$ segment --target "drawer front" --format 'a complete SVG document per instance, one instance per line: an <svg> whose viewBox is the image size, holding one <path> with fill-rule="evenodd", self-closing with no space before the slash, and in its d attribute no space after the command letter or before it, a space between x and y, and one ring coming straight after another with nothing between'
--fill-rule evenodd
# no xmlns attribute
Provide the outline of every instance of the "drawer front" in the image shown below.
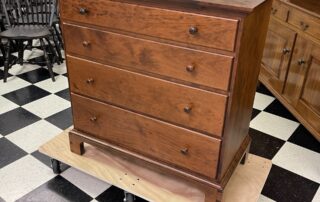
<svg viewBox="0 0 320 202"><path fill-rule="evenodd" d="M79 130L88 133L97 138L138 153L142 154L146 156L163 162L178 168L186 169L192 171L210 178L215 178L219 153L220 144L220 140L213 138L185 129L134 113L122 109L73 94L72 98L74 121L74 127Z"/></svg>
<svg viewBox="0 0 320 202"><path fill-rule="evenodd" d="M175 11L151 7L130 4L107 0L65 0L61 2L61 15L63 20L68 20L116 29L150 36L179 42L232 51L234 50L236 36L237 34L238 20L221 18Z"/></svg>
<svg viewBox="0 0 320 202"><path fill-rule="evenodd" d="M317 38L320 38L320 18L315 17L296 9L292 8L288 19L288 23L311 35Z"/></svg>
<svg viewBox="0 0 320 202"><path fill-rule="evenodd" d="M201 85L223 90L227 91L229 87L229 82L233 58L228 56L220 55L178 47L130 37L122 35L81 27L64 24L64 32L67 45L67 52L89 57L108 63L120 65L167 77L181 80L189 83L194 86Z"/></svg>
<svg viewBox="0 0 320 202"><path fill-rule="evenodd" d="M68 56L68 70L70 81L70 87L71 91L80 94L95 98L105 102L110 103L161 119L173 123L215 135L221 135L224 121L225 110L227 98L226 96L173 83L143 75L119 69L113 67L87 61Z"/></svg>
<svg viewBox="0 0 320 202"><path fill-rule="evenodd" d="M286 22L288 18L289 12L289 7L285 4L284 4L278 0L275 0L273 3L272 7L271 16L273 16L281 20Z"/></svg>

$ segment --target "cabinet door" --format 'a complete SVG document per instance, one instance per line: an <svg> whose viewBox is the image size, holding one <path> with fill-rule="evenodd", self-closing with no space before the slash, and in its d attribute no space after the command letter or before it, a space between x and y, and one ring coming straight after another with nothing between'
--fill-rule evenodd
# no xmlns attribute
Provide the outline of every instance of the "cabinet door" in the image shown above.
<svg viewBox="0 0 320 202"><path fill-rule="evenodd" d="M286 85L284 91L284 96L309 123L318 131L320 131L320 46L301 37L298 37L293 55L292 60L287 79Z"/></svg>
<svg viewBox="0 0 320 202"><path fill-rule="evenodd" d="M287 28L275 21L275 20L271 19L265 47L262 61L262 65L260 77L272 87L272 88L280 93L282 93L283 88L287 73L288 66L295 39L296 37L296 33L288 28Z"/></svg>

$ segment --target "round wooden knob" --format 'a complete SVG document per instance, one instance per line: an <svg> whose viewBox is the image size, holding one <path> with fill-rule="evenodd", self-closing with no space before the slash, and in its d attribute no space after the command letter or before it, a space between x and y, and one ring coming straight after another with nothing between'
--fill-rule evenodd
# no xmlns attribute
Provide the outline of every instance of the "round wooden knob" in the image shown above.
<svg viewBox="0 0 320 202"><path fill-rule="evenodd" d="M284 48L283 50L283 54L285 54L290 53L291 50L287 48Z"/></svg>
<svg viewBox="0 0 320 202"><path fill-rule="evenodd" d="M86 81L87 84L90 84L94 83L94 79L92 78L88 78Z"/></svg>
<svg viewBox="0 0 320 202"><path fill-rule="evenodd" d="M298 62L299 65L303 65L307 62L303 59L299 59Z"/></svg>
<svg viewBox="0 0 320 202"><path fill-rule="evenodd" d="M192 105L188 105L184 107L184 112L189 114L190 112L191 114L192 109Z"/></svg>
<svg viewBox="0 0 320 202"><path fill-rule="evenodd" d="M301 21L300 23L301 27L302 30L305 31L309 28L309 25L304 22Z"/></svg>
<svg viewBox="0 0 320 202"><path fill-rule="evenodd" d="M88 41L83 41L82 43L83 47L89 47L90 46L90 42Z"/></svg>
<svg viewBox="0 0 320 202"><path fill-rule="evenodd" d="M184 155L187 155L189 151L189 149L188 148L184 148L179 151Z"/></svg>
<svg viewBox="0 0 320 202"><path fill-rule="evenodd" d="M94 117L90 117L90 121L92 122L96 122L97 121L97 117L93 116Z"/></svg>
<svg viewBox="0 0 320 202"><path fill-rule="evenodd" d="M188 65L186 68L187 72L190 72L191 73L195 71L195 66L193 65Z"/></svg>
<svg viewBox="0 0 320 202"><path fill-rule="evenodd" d="M79 12L81 15L86 15L88 12L89 11L85 8L81 8L80 7Z"/></svg>
<svg viewBox="0 0 320 202"><path fill-rule="evenodd" d="M191 26L189 29L189 33L193 35L197 34L198 32L198 28L194 26Z"/></svg>

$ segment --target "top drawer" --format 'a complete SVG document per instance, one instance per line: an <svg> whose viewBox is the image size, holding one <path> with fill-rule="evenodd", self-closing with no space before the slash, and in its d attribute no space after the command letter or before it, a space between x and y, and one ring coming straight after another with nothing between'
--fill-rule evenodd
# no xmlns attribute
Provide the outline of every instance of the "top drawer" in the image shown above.
<svg viewBox="0 0 320 202"><path fill-rule="evenodd" d="M61 2L61 18L77 22L84 23L136 33L190 44L199 45L211 48L221 49L229 51L234 51L235 41L237 33L238 20L215 17L176 11L144 6L105 0L65 0Z"/></svg>
<svg viewBox="0 0 320 202"><path fill-rule="evenodd" d="M281 20L286 22L288 17L289 11L289 7L285 4L281 2L278 0L277 0L273 2L272 8L271 15Z"/></svg>
<svg viewBox="0 0 320 202"><path fill-rule="evenodd" d="M288 19L288 23L294 26L311 35L317 38L320 38L320 18L310 15L297 9L292 8L290 11L290 14Z"/></svg>

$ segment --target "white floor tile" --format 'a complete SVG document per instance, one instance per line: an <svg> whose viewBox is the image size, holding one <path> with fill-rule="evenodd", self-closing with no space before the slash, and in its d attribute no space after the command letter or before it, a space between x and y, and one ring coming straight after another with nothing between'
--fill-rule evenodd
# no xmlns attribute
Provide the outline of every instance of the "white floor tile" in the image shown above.
<svg viewBox="0 0 320 202"><path fill-rule="evenodd" d="M14 65L9 69L9 73L13 75L18 75L31 71L41 68L39 67L41 66L28 64L23 64L23 66L22 66L18 64L15 65Z"/></svg>
<svg viewBox="0 0 320 202"><path fill-rule="evenodd" d="M20 106L18 106L18 105L5 98L1 96L0 97L0 114L2 114L12 110Z"/></svg>
<svg viewBox="0 0 320 202"><path fill-rule="evenodd" d="M36 49L32 49L32 51L29 51L28 55L26 56L26 60L27 60L43 56L44 54L44 52L42 50L38 49L34 48Z"/></svg>
<svg viewBox="0 0 320 202"><path fill-rule="evenodd" d="M313 199L312 202L320 202L320 188L319 186L318 190Z"/></svg>
<svg viewBox="0 0 320 202"><path fill-rule="evenodd" d="M273 164L277 165L283 168L302 176L315 182L320 183L320 153L315 152L299 146L291 143L287 141L272 160Z"/></svg>
<svg viewBox="0 0 320 202"><path fill-rule="evenodd" d="M63 90L68 88L68 81L67 77L60 75L61 76L56 76L56 81L54 82L52 82L51 78L37 83L35 84L34 85L43 89L51 93L55 93Z"/></svg>
<svg viewBox="0 0 320 202"><path fill-rule="evenodd" d="M53 67L53 71L58 74L63 74L67 73L66 62L61 63L63 64L58 65L55 63Z"/></svg>
<svg viewBox="0 0 320 202"><path fill-rule="evenodd" d="M263 195L260 195L259 200L258 198L258 202L277 202Z"/></svg>
<svg viewBox="0 0 320 202"><path fill-rule="evenodd" d="M14 76L12 76L8 78L6 83L3 83L3 80L0 80L0 95L2 95L19 89L27 86L31 85L30 83L24 80Z"/></svg>
<svg viewBox="0 0 320 202"><path fill-rule="evenodd" d="M73 168L69 168L69 169L62 173L61 175L73 184L75 185L82 190L92 197L94 198L96 197L109 188L111 185L98 179L84 173L78 170Z"/></svg>
<svg viewBox="0 0 320 202"><path fill-rule="evenodd" d="M16 161L1 169L0 170L0 180L1 178L0 189L1 197L7 202L12 202L20 198L34 189L39 186L51 179L55 176L50 168L45 165L33 157L29 155Z"/></svg>
<svg viewBox="0 0 320 202"><path fill-rule="evenodd" d="M299 123L281 117L276 115L265 112L261 112L251 121L250 126L252 128L260 131L265 133L283 140L287 140L297 128L299 125Z"/></svg>
<svg viewBox="0 0 320 202"><path fill-rule="evenodd" d="M40 121L23 128L8 135L5 137L15 144L24 150L29 153L31 153L37 150L40 146L48 141L54 137L58 134L62 132L62 130L48 122L44 120L40 120Z"/></svg>
<svg viewBox="0 0 320 202"><path fill-rule="evenodd" d="M24 105L23 108L29 111L42 118L45 118L57 113L61 111L70 107L72 105L68 101L53 94L37 100L28 104Z"/></svg>
<svg viewBox="0 0 320 202"><path fill-rule="evenodd" d="M267 95L262 94L257 92L255 95L254 106L252 107L259 110L263 110L275 100L275 98Z"/></svg>

